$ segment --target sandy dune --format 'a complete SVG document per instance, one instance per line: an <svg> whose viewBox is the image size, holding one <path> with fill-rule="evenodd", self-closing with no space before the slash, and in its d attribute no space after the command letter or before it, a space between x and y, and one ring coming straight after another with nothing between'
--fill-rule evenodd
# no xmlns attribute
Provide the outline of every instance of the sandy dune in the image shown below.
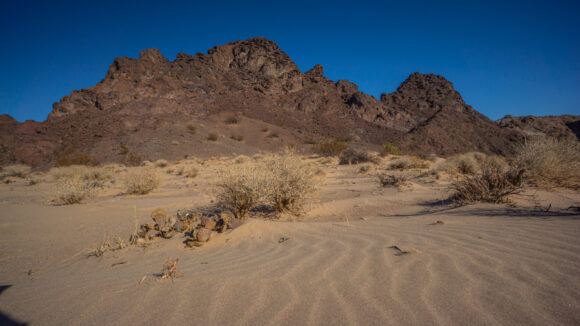
<svg viewBox="0 0 580 326"><path fill-rule="evenodd" d="M526 197L517 200L516 206L480 204L456 209L436 203L445 197L445 180L414 179L412 190L380 189L373 174L359 174L354 166L320 165L327 174L316 201L309 205L307 214L299 219L287 217L277 221L254 218L239 228L213 237L212 241L202 248L185 249L182 236L160 241L145 249L133 247L109 253L100 258L86 257L86 249L107 234L117 234L127 239L136 224L146 222L151 211L161 206L172 214L178 209L208 204L215 198L208 189L219 163L211 164L194 180L166 176L164 186L145 196L119 195L121 189L113 187L83 204L55 207L45 203L52 186L48 176L32 187L20 182L0 186L0 322L20 322L35 325L121 325L150 324L271 325L512 325L579 325L580 319L580 216L566 208L580 205L579 193L562 191L551 193L534 192L534 204ZM155 280L164 262L171 258L179 258L178 270L184 275L174 280ZM539 208L551 204L548 211Z"/></svg>

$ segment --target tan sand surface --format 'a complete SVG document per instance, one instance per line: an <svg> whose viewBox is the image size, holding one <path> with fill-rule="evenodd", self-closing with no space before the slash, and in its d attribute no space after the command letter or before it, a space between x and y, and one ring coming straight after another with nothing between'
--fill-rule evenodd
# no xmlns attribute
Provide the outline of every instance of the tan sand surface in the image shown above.
<svg viewBox="0 0 580 326"><path fill-rule="evenodd" d="M181 208L190 208L208 204L216 198L209 188L221 163L209 164L194 180L166 175L162 188L143 196L124 195L118 183L82 204L59 206L46 204L54 182L46 175L38 185L28 186L22 181L0 186L0 318L35 325L440 325L580 325L580 216L567 207L580 205L579 193L559 190L551 192L531 191L511 205L482 204L453 208L437 202L446 197L446 180L413 179L411 189L379 188L374 175L357 173L357 167L318 163L327 173L317 199L308 205L308 212L300 218L286 217L276 221L254 218L239 228L215 235L204 248L186 249L181 234L169 240L159 240L146 249L134 247L107 253L101 258L87 257L87 250L107 233L127 239L137 223L148 222L151 211L160 207L172 213ZM179 258L178 269L183 276L172 280L156 280L165 260Z"/></svg>

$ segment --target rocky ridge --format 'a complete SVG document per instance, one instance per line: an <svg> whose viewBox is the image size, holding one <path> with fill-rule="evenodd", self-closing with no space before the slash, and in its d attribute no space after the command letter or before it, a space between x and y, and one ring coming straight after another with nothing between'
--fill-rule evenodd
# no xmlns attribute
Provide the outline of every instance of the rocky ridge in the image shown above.
<svg viewBox="0 0 580 326"><path fill-rule="evenodd" d="M46 121L18 123L8 116L0 116L0 163L21 162L37 166L51 165L59 155L70 149L93 156L100 162L127 161L129 154L144 159L168 158L175 159L188 155L205 156L273 150L287 144L308 147L304 143L331 137L349 138L360 146L378 149L381 144L392 140L405 151L434 153L444 155L468 151L479 151L508 155L513 151L513 144L524 137L521 131L490 120L466 104L450 82L438 75L413 73L391 94L382 94L380 100L359 90L354 83L344 80L333 81L325 77L323 67L319 64L304 73L273 41L258 37L214 47L203 54L192 55L181 53L171 62L156 49L143 50L137 59L122 57L114 59L104 79L93 87L72 92L55 104ZM241 118L241 123L235 126L224 124L224 116L235 115ZM220 136L217 142L208 142L206 135L212 132Z"/></svg>

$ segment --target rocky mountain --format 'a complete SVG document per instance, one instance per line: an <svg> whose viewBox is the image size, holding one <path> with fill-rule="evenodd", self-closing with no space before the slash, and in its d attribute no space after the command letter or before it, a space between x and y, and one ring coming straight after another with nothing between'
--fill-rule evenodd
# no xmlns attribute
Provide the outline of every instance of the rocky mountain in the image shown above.
<svg viewBox="0 0 580 326"><path fill-rule="evenodd" d="M0 116L0 163L21 162L37 166L49 165L68 155L85 156L101 162L129 161L138 159L181 158L185 155L205 156L273 150L289 144L308 149L310 143L330 137L349 139L352 145L378 149L380 144L391 141L407 152L424 152L444 155L473 150L508 155L513 151L513 143L522 139L522 131L493 122L466 104L450 82L438 75L413 73L393 93L383 94L379 100L358 90L357 85L345 80L333 81L325 77L323 67L318 65L303 73L291 59L272 41L259 37L214 47L203 54L190 55L180 52L173 61L167 59L156 49L143 50L137 59L123 57L115 59L104 79L95 86L73 92L56 103L46 121L18 123L8 116ZM209 133L217 137L216 141L208 140Z"/></svg>
<svg viewBox="0 0 580 326"><path fill-rule="evenodd" d="M542 117L530 116L516 117L509 115L497 120L498 125L503 128L516 130L527 136L547 135L548 136L558 138L576 138L580 141L580 116L576 115L548 116Z"/></svg>

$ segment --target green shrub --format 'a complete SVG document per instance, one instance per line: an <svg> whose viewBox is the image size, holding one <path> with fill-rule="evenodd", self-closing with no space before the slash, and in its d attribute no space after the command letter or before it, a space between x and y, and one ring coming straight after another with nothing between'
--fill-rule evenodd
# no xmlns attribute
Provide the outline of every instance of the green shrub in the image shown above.
<svg viewBox="0 0 580 326"><path fill-rule="evenodd" d="M392 142L389 142L382 145L384 153L388 154L397 155L401 155L401 153L397 146Z"/></svg>

